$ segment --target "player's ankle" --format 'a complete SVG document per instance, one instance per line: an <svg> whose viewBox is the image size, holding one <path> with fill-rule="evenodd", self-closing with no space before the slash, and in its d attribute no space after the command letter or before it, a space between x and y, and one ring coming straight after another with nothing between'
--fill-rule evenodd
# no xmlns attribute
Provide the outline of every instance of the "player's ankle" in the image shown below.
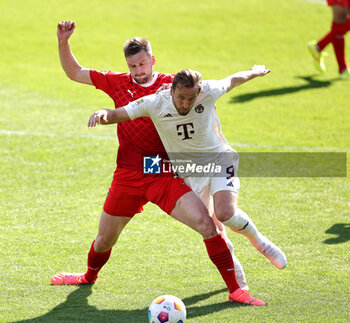
<svg viewBox="0 0 350 323"><path fill-rule="evenodd" d="M98 277L97 275L90 275L84 274L84 277L86 280L87 281L90 283L95 282Z"/></svg>

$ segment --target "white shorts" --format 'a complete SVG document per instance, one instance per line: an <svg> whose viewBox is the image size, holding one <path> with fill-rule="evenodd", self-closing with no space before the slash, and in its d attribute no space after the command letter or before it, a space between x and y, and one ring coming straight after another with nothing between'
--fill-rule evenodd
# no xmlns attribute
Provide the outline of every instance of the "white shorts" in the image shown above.
<svg viewBox="0 0 350 323"><path fill-rule="evenodd" d="M206 206L208 210L210 215L213 214L214 209L213 206L213 196L216 192L221 191L230 191L238 196L238 194L240 187L240 182L238 177L234 176L234 177L228 179L225 177L188 177L184 178L184 181L203 202Z"/></svg>

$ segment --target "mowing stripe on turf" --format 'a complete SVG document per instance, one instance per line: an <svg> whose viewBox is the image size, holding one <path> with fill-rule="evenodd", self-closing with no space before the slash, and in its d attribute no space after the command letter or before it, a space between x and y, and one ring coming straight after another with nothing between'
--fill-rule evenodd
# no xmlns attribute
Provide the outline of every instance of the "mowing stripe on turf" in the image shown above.
<svg viewBox="0 0 350 323"><path fill-rule="evenodd" d="M78 134L68 134L46 133L42 133L19 131L15 131L0 129L0 135L9 135L32 136L46 137L69 138L82 138L104 140L115 140L118 138L115 136L105 136ZM293 146L289 146L267 145L263 145L244 143L236 143L230 142L232 143L228 143L233 147L252 148L266 148L286 150L294 150L317 151L331 151L346 152L350 152L349 148L325 147L311 147L299 146L301 147Z"/></svg>
<svg viewBox="0 0 350 323"><path fill-rule="evenodd" d="M0 135L10 135L31 136L48 137L69 138L89 138L93 139L110 140L116 140L117 138L118 137L110 136L105 136L89 135L67 134L47 133L26 132L24 131L12 131L0 129Z"/></svg>
<svg viewBox="0 0 350 323"><path fill-rule="evenodd" d="M322 0L299 0L297 1L308 2L322 5L327 5L326 1Z"/></svg>

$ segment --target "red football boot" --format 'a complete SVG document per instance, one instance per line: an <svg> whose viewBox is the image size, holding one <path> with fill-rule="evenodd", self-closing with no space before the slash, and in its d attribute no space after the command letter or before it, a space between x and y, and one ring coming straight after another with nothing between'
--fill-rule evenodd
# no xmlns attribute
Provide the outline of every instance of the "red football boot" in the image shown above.
<svg viewBox="0 0 350 323"><path fill-rule="evenodd" d="M86 280L85 275L84 273L61 273L54 275L51 280L51 284L54 285L76 285L91 284L95 282L97 280L91 281L92 282Z"/></svg>
<svg viewBox="0 0 350 323"><path fill-rule="evenodd" d="M232 302L236 302L250 305L257 306L264 306L266 305L263 301L251 296L248 292L240 288L229 294L229 301Z"/></svg>

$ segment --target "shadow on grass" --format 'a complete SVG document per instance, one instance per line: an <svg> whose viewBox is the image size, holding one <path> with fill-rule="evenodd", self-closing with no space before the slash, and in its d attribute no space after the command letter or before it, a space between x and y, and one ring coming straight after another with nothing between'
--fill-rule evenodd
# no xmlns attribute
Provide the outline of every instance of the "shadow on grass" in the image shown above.
<svg viewBox="0 0 350 323"><path fill-rule="evenodd" d="M79 286L79 287L68 295L66 301L52 309L51 311L39 317L27 320L15 321L20 323L49 322L110 322L129 323L148 322L148 306L143 308L131 310L100 310L93 306L88 304L88 298L92 293L92 285ZM197 307L191 306L216 294L225 293L225 300L227 296L227 290L225 289L218 290L190 297L183 299L187 310L187 318L193 318L207 315L211 313L218 312L224 309L245 306L247 305L236 303L230 303L227 301ZM114 307L118 307L117 299Z"/></svg>
<svg viewBox="0 0 350 323"><path fill-rule="evenodd" d="M350 240L350 223L337 223L325 231L325 233L330 234L336 235L335 237L329 238L323 241L326 244L335 244L344 243Z"/></svg>
<svg viewBox="0 0 350 323"><path fill-rule="evenodd" d="M314 79L314 75L310 76L297 76L296 78L304 80L306 84L294 86L284 87L268 90L257 92L252 92L232 97L230 104L231 103L240 103L250 101L257 98L267 97L274 96L290 94L305 90L324 88L329 87L333 82L339 79L335 79L322 81Z"/></svg>

